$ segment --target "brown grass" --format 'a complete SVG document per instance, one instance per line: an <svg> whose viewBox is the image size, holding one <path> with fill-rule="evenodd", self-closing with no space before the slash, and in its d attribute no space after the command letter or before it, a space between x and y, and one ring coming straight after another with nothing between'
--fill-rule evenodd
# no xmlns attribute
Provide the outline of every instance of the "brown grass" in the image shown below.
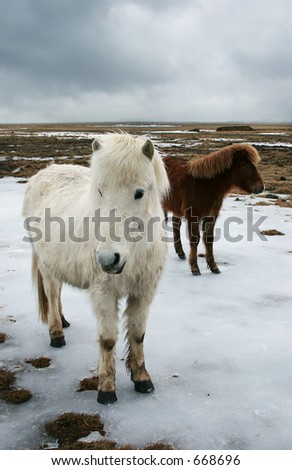
<svg viewBox="0 0 292 470"><path fill-rule="evenodd" d="M255 204L252 205L254 206L266 206L275 205L273 204L275 203L271 202L260 201Z"/></svg>
<svg viewBox="0 0 292 470"><path fill-rule="evenodd" d="M29 400L32 396L30 390L22 388L15 389L15 388L11 387L15 380L15 376L14 372L4 369L0 369L0 399L6 402L14 404L20 404L25 402Z"/></svg>
<svg viewBox="0 0 292 470"><path fill-rule="evenodd" d="M284 236L285 234L275 229L267 229L269 230L264 230L260 232L261 234L269 236Z"/></svg>
<svg viewBox="0 0 292 470"><path fill-rule="evenodd" d="M78 441L69 443L59 446L58 450L175 450L171 445L161 442L153 443L145 446L145 447L137 449L137 448L129 444L121 446L115 441L105 440L101 440L89 442Z"/></svg>
<svg viewBox="0 0 292 470"><path fill-rule="evenodd" d="M9 403L16 404L20 404L25 402L29 400L32 396L30 390L22 388L17 389L6 390L1 394L1 398L5 401Z"/></svg>
<svg viewBox="0 0 292 470"><path fill-rule="evenodd" d="M290 197L283 199L284 198L279 198L276 202L275 204L281 207L283 207L292 208L292 198L290 195Z"/></svg>
<svg viewBox="0 0 292 470"><path fill-rule="evenodd" d="M9 388L13 383L15 379L15 375L14 373L10 371L5 369L1 369L0 372L0 389L1 391L9 389Z"/></svg>
<svg viewBox="0 0 292 470"><path fill-rule="evenodd" d="M96 391L98 387L98 377L96 376L92 376L94 377L85 378L80 381L79 386L78 392L80 392L90 390L94 390Z"/></svg>
<svg viewBox="0 0 292 470"><path fill-rule="evenodd" d="M59 443L61 444L73 442L77 440L82 437L89 435L92 431L97 431L103 436L105 435L104 426L101 420L99 415L92 415L75 413L71 412L68 412L63 414L55 420L47 424L45 427L46 432L56 438L57 438Z"/></svg>
<svg viewBox="0 0 292 470"><path fill-rule="evenodd" d="M265 182L267 191L285 194L292 194L292 149L285 147L257 146L257 143L292 143L292 128L288 125L270 125L253 124L245 126L225 126L226 130L215 132L221 124L200 124L196 123L184 124L177 123L172 129L161 125L159 129L167 131L160 135L159 141L170 144L166 149L162 149L164 154L185 156L186 159L193 158L194 154L205 155L217 150L222 147L236 142L241 143L243 138L245 142L253 142L262 159L259 170ZM78 139L74 137L63 140L53 136L35 136L38 131L55 131L94 132L98 134L110 131L117 131L116 126L102 124L96 125L70 124L51 124L49 125L26 125L28 136L20 135L20 130L18 125L0 126L0 155L6 158L1 164L0 177L6 176L29 177L52 162L62 164L67 163L78 164L88 166L92 140L84 137ZM125 131L138 135L147 133L151 135L153 128L143 128L130 125L122 127ZM190 131L196 129L197 133L186 132L182 134L174 134L168 131L175 130ZM284 132L286 135L259 135L265 132ZM215 141L214 137L218 138L232 139L232 141ZM23 160L13 160L15 156L23 158ZM214 132L205 132L204 129L214 130ZM41 160L31 160L32 156ZM200 145L192 146L198 141ZM9 130L1 130L1 126ZM76 156L82 157L76 160ZM203 141L199 140L203 137Z"/></svg>
<svg viewBox="0 0 292 470"><path fill-rule="evenodd" d="M100 416L96 414L95 415L81 414L72 412L68 412L63 414L55 420L45 425L45 429L48 434L58 439L58 449L63 450L135 450L137 448L130 444L120 445L115 441L104 439L97 440L89 442L80 441L79 439L87 436L94 431L98 431L103 436L105 436L104 425L100 418ZM164 442L155 442L147 445L139 450L173 450L172 446Z"/></svg>
<svg viewBox="0 0 292 470"><path fill-rule="evenodd" d="M174 450L174 448L170 445L166 443L162 442L158 442L156 443L155 443L145 446L143 450Z"/></svg>
<svg viewBox="0 0 292 470"><path fill-rule="evenodd" d="M95 441L89 442L78 441L64 444L60 446L59 447L60 450L115 450L119 449L116 442L115 441L105 440L99 440Z"/></svg>
<svg viewBox="0 0 292 470"><path fill-rule="evenodd" d="M49 366L51 362L51 359L47 357L37 357L39 358L34 358L28 359L24 362L31 364L33 367L38 368L45 368Z"/></svg>
<svg viewBox="0 0 292 470"><path fill-rule="evenodd" d="M4 333L0 332L0 343L4 343L6 341L7 337L8 336Z"/></svg>

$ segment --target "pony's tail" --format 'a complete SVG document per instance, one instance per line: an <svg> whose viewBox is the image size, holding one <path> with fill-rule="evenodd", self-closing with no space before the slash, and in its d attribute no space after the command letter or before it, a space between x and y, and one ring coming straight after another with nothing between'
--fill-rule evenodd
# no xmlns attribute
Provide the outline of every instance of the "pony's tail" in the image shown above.
<svg viewBox="0 0 292 470"><path fill-rule="evenodd" d="M33 252L32 257L32 279L35 286L37 290L39 316L42 322L47 323L48 321L48 305L49 307L48 299L45 292L44 288L43 279L42 275L39 269L38 263L37 256L35 252Z"/></svg>

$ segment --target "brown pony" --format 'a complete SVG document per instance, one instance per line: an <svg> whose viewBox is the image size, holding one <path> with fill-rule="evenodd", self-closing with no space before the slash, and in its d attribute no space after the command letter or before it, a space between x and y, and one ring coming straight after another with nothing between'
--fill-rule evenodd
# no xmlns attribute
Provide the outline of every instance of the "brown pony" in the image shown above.
<svg viewBox="0 0 292 470"><path fill-rule="evenodd" d="M245 193L262 193L264 185L256 167L260 160L257 150L249 144L235 144L223 148L208 155L197 157L188 161L171 157L165 157L164 161L170 182L171 190L162 203L165 212L169 211L173 212L173 229L175 250L180 259L185 259L185 254L182 247L180 236L181 217L185 217L187 221L190 246L190 252L189 261L191 269L193 275L201 275L197 262L197 248L200 238L200 224L202 225L203 239L206 249L206 257L207 265L213 273L221 273L214 259L213 251L214 227L222 205L223 199L231 190L236 188Z"/></svg>

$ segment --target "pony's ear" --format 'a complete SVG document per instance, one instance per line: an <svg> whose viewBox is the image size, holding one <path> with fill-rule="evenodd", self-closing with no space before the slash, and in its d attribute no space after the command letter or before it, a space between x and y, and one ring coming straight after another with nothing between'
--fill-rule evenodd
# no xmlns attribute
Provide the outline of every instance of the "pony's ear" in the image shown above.
<svg viewBox="0 0 292 470"><path fill-rule="evenodd" d="M154 153L154 147L152 142L150 141L152 140L147 139L147 141L143 144L142 151L145 156L151 160L152 160Z"/></svg>
<svg viewBox="0 0 292 470"><path fill-rule="evenodd" d="M94 141L93 139L92 145L92 149L93 151L97 151L101 146L97 139L95 139Z"/></svg>

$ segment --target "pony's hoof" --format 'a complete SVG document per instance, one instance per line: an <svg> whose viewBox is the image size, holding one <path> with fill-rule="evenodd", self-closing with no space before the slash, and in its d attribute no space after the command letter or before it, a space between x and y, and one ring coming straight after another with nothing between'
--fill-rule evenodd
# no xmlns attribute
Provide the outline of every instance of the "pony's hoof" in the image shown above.
<svg viewBox="0 0 292 470"><path fill-rule="evenodd" d="M186 257L185 253L177 253L179 258L183 260L187 259L186 258Z"/></svg>
<svg viewBox="0 0 292 470"><path fill-rule="evenodd" d="M112 391L104 392L101 390L99 390L98 393L97 401L102 404L111 404L117 401L117 397L115 391Z"/></svg>
<svg viewBox="0 0 292 470"><path fill-rule="evenodd" d="M64 316L63 315L61 316L62 326L64 328L66 328L70 326L70 323L66 320Z"/></svg>
<svg viewBox="0 0 292 470"><path fill-rule="evenodd" d="M142 381L138 381L134 382L135 391L141 393L150 393L154 391L154 386L151 380L150 379L148 380Z"/></svg>
<svg viewBox="0 0 292 470"><path fill-rule="evenodd" d="M195 270L191 270L192 274L192 275L196 276L200 276L201 274L201 272L197 269Z"/></svg>
<svg viewBox="0 0 292 470"><path fill-rule="evenodd" d="M64 336L60 336L62 337L57 337L51 338L50 346L52 347L59 348L65 346L66 344Z"/></svg>
<svg viewBox="0 0 292 470"><path fill-rule="evenodd" d="M221 272L218 267L211 269L211 272L215 274L220 274Z"/></svg>

